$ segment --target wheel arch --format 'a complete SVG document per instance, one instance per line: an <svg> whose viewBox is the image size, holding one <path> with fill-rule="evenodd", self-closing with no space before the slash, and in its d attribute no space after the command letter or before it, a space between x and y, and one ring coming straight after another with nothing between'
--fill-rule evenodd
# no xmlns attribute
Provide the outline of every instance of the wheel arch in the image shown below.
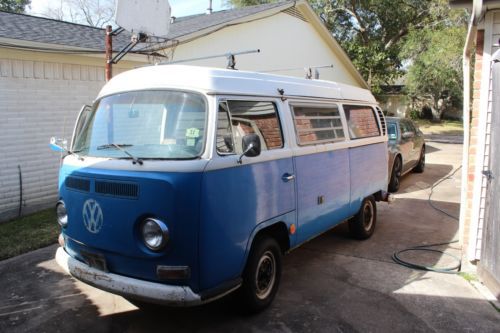
<svg viewBox="0 0 500 333"><path fill-rule="evenodd" d="M391 170L389 174L389 178L390 178L394 169L395 162L398 157L401 161L401 165L403 168L403 161L402 154L398 152L397 154L396 152L395 158L394 156L393 162L391 166Z"/></svg>

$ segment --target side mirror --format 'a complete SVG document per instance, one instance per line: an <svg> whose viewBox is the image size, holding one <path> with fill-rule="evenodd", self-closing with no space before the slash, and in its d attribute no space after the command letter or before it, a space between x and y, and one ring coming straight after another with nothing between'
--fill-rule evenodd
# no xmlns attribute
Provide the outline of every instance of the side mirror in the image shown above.
<svg viewBox="0 0 500 333"><path fill-rule="evenodd" d="M56 152L62 152L60 153L66 152L68 151L67 146L67 140L63 138L61 138L51 137L49 145L50 149Z"/></svg>
<svg viewBox="0 0 500 333"><path fill-rule="evenodd" d="M256 134L247 134L249 135L245 135L242 139L242 143L243 153L238 160L238 164L242 164L242 157L244 156L251 157L255 157L261 154L261 144L260 137Z"/></svg>
<svg viewBox="0 0 500 333"><path fill-rule="evenodd" d="M414 137L414 133L412 132L405 132L402 134L402 138L407 139L412 138Z"/></svg>

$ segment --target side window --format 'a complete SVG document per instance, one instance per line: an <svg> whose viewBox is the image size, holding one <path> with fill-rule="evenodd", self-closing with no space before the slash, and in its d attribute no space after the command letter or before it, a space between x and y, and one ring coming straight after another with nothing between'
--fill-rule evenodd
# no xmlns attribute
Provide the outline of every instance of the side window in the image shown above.
<svg viewBox="0 0 500 333"><path fill-rule="evenodd" d="M331 142L340 141L345 139L345 136L339 109L337 105L319 107L309 106L293 106L294 122L299 145L304 145Z"/></svg>
<svg viewBox="0 0 500 333"><path fill-rule="evenodd" d="M351 139L357 139L373 137L380 135L380 131L375 113L373 108L369 106L347 105L343 106L348 124L349 132Z"/></svg>
<svg viewBox="0 0 500 333"><path fill-rule="evenodd" d="M409 123L405 122L407 121L401 120L400 122L400 126L402 134L409 132L412 132L412 128L410 127Z"/></svg>
<svg viewBox="0 0 500 333"><path fill-rule="evenodd" d="M283 138L280 123L278 116L276 105L271 102L247 101L226 101L219 104L219 115L217 127L217 151L222 154L233 153L242 154L242 138L248 134L257 134L261 140L261 151L283 148Z"/></svg>
<svg viewBox="0 0 500 333"><path fill-rule="evenodd" d="M410 132L415 133L416 131L414 124L411 122L407 122L407 125Z"/></svg>
<svg viewBox="0 0 500 333"><path fill-rule="evenodd" d="M218 115L217 127L216 144L217 152L223 154L229 154L234 153L234 144L229 114L228 107L226 102L222 102L219 104Z"/></svg>

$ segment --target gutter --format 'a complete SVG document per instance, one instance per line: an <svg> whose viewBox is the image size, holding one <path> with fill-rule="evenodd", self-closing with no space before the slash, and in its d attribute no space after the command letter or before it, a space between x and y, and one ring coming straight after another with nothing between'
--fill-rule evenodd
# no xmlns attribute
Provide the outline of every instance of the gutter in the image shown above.
<svg viewBox="0 0 500 333"><path fill-rule="evenodd" d="M473 0L472 12L463 53L463 80L464 84L463 101L463 113L464 135L462 165L462 178L460 216L459 232L460 238L460 243L463 244L464 240L464 232L467 201L468 175L469 163L470 126L470 108L471 96L470 92L471 86L470 78L471 64L471 57L473 48L474 48L477 35L477 26L479 21L483 15L483 0Z"/></svg>

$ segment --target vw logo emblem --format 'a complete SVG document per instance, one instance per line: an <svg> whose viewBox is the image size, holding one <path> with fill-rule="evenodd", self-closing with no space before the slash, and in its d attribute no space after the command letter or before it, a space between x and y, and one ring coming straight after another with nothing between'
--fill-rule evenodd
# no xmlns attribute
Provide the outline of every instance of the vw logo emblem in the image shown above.
<svg viewBox="0 0 500 333"><path fill-rule="evenodd" d="M84 224L87 230L94 234L98 234L103 224L103 215L102 210L100 206L96 201L92 199L88 199L83 206L83 218Z"/></svg>

